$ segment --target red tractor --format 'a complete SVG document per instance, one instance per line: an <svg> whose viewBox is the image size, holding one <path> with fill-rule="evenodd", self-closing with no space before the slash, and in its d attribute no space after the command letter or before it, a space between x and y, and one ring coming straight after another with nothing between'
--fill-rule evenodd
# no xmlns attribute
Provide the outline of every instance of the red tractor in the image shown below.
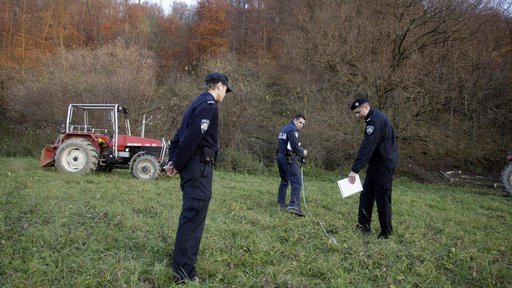
<svg viewBox="0 0 512 288"><path fill-rule="evenodd" d="M97 170L110 172L114 169L129 169L138 179L149 180L157 178L163 170L165 164L168 145L164 139L158 140L144 137L144 124L141 137L131 135L127 109L117 104L71 104L68 108L67 120L59 129L59 134L55 143L46 145L41 154L40 163L41 167L55 166L58 171L79 175L84 175ZM124 120L124 126L120 121Z"/></svg>
<svg viewBox="0 0 512 288"><path fill-rule="evenodd" d="M506 191L512 196L512 153L509 153L507 156L507 163L508 163L505 167L502 172L502 180Z"/></svg>

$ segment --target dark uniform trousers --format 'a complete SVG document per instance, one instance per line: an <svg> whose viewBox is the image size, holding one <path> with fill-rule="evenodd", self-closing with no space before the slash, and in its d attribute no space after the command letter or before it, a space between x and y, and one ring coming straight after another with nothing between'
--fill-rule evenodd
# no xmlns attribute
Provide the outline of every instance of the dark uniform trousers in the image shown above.
<svg viewBox="0 0 512 288"><path fill-rule="evenodd" d="M196 277L196 270L195 265L204 227L212 191L213 165L202 163L200 155L194 155L193 157L180 173L181 183L181 188L183 192L183 200L182 211L180 215L172 261L172 267L176 275L177 280L192 279Z"/></svg>
<svg viewBox="0 0 512 288"><path fill-rule="evenodd" d="M286 205L286 198L288 186L291 185L291 198L289 203L289 207L300 208L300 197L302 182L300 168L299 164L296 158L294 157L289 158L289 157L282 153L277 153L277 162L280 176L281 180L278 191L278 203L281 207Z"/></svg>
<svg viewBox="0 0 512 288"><path fill-rule="evenodd" d="M365 232L371 232L371 221L374 202L377 202L377 208L381 230L381 234L388 235L392 234L393 230L392 225L392 212L391 207L392 183L395 168L376 168L368 167L366 177L363 186L363 190L360 195L360 201L358 215L358 223L360 228Z"/></svg>

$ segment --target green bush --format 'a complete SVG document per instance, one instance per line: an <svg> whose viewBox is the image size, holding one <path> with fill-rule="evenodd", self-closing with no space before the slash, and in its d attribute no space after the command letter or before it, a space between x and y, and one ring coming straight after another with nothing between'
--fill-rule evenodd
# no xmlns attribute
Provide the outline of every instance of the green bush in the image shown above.
<svg viewBox="0 0 512 288"><path fill-rule="evenodd" d="M253 155L232 149L221 150L221 152L219 155L218 164L218 168L219 168L225 171L253 174L265 173L266 169L262 163L255 159Z"/></svg>
<svg viewBox="0 0 512 288"><path fill-rule="evenodd" d="M52 140L51 136L45 134L44 130L39 130L31 131L24 133L17 132L6 128L2 132L3 137L0 137L0 156L5 157L39 157L41 151L44 145L53 143L54 139Z"/></svg>

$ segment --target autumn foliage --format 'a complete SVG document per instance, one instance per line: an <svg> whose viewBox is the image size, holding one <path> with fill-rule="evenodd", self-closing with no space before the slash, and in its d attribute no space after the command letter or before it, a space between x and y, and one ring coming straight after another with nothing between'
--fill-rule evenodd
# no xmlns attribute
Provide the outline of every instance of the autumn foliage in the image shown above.
<svg viewBox="0 0 512 288"><path fill-rule="evenodd" d="M178 1L170 8L136 0L1 0L0 6L0 133L3 137L0 145L5 155L38 154L38 147L49 141L51 130L67 105L79 101L117 101L130 106L141 115L148 111L155 115L151 123L154 136L168 137L178 124L180 114L201 85L205 73L214 69L229 74L235 91L223 104L221 148L249 156L262 165L272 165L276 131L297 112L306 113L308 120L302 135L304 144L311 153L311 163L331 169L349 166L361 138L362 124L356 121L347 108L356 93L367 95L373 105L386 112L395 124L402 157L402 170L414 164L428 170L457 168L479 172L501 170L505 153L512 148L511 112L512 90L512 8L509 1L397 0L372 1L304 0L200 0L192 7ZM7 142L22 136L29 142L25 148L19 150ZM41 128L36 136L30 127L36 124Z"/></svg>
<svg viewBox="0 0 512 288"><path fill-rule="evenodd" d="M191 30L195 36L195 38L190 45L191 54L192 58L195 58L207 56L215 56L228 51L227 31L229 27L229 22L228 15L231 6L224 0L199 0L196 12L196 21L192 26Z"/></svg>

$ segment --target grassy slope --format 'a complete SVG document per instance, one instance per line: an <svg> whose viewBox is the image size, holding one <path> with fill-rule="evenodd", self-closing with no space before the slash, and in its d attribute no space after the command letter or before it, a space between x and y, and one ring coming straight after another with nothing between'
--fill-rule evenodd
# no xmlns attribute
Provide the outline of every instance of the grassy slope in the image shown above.
<svg viewBox="0 0 512 288"><path fill-rule="evenodd" d="M307 204L314 217L300 218L277 210L275 200L278 181L276 177L235 174L216 171L214 178L214 191L198 261L198 270L208 287L493 287L512 287L512 266L510 233L512 225L512 199L500 191L478 188L420 184L401 179L395 180L393 200L395 234L389 240L377 240L378 222L374 211L375 234L366 237L354 231L358 196L341 199L335 183L337 176L310 177L306 167L305 185ZM172 287L169 263L181 202L178 178L164 178L151 182L138 181L124 170L79 177L57 173L50 169L39 169L34 159L0 158L0 287ZM320 219L329 233L336 238L338 244L330 243L315 220Z"/></svg>

